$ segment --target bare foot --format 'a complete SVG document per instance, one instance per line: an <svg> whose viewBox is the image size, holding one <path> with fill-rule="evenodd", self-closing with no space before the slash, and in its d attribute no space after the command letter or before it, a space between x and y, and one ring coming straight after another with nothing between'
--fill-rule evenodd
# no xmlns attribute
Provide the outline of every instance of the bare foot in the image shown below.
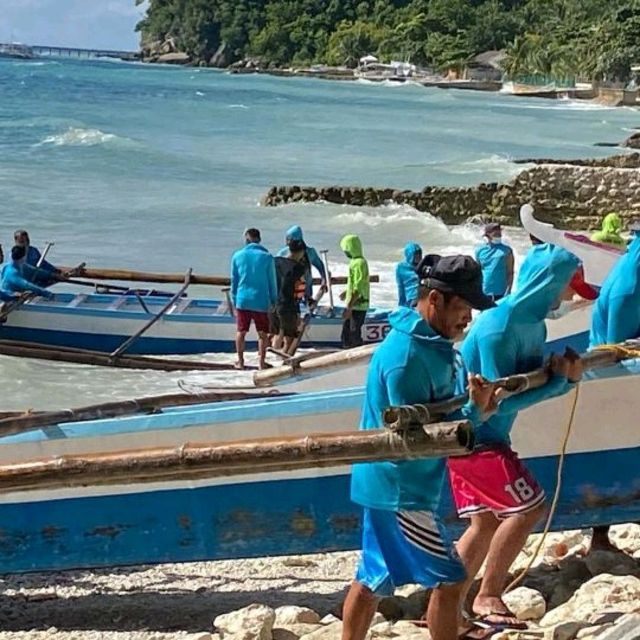
<svg viewBox="0 0 640 640"><path fill-rule="evenodd" d="M244 362L240 361L238 361L234 363L234 369L239 370L244 370L245 368Z"/></svg>
<svg viewBox="0 0 640 640"><path fill-rule="evenodd" d="M261 361L259 365L259 369L262 370L273 368L274 367L270 364L264 361Z"/></svg>

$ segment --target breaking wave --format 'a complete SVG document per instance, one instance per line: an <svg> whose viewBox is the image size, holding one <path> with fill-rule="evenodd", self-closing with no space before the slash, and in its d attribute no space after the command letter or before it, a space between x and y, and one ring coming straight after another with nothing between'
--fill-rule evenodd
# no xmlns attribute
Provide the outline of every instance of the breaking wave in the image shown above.
<svg viewBox="0 0 640 640"><path fill-rule="evenodd" d="M126 140L113 134L103 132L97 129L89 129L73 127L69 127L65 132L45 137L37 146L44 146L48 145L55 146L93 146L111 143L121 140Z"/></svg>

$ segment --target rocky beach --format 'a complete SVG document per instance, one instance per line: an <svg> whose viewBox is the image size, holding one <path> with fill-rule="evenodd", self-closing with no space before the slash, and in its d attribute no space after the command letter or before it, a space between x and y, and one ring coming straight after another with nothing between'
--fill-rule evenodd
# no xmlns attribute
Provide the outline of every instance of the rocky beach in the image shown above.
<svg viewBox="0 0 640 640"><path fill-rule="evenodd" d="M358 559L357 551L299 556L147 566L40 574L4 575L0 598L1 640L185 640L339 640L341 629L341 604ZM588 554L591 533L587 530L549 534L522 582L504 598L519 619L528 622L528 631L506 631L493 637L505 640L632 640L640 637L640 524L612 526L610 538L620 551L594 551ZM422 617L429 594L414 584L397 589L395 596L382 599L368 638L428 640L428 632L412 623ZM540 535L532 535L511 570L517 577L530 563L540 540Z"/></svg>

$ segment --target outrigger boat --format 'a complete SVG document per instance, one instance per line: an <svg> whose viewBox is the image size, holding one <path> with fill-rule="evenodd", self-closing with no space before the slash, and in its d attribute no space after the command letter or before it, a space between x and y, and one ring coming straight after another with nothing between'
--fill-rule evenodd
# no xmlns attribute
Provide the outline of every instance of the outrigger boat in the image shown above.
<svg viewBox="0 0 640 640"><path fill-rule="evenodd" d="M59 293L51 301L38 297L23 304L8 316L5 323L0 326L0 339L60 347L70 347L108 353L115 351L160 311L167 302L166 296L138 296L109 294ZM126 353L157 355L232 352L235 348L235 320L224 301L183 297L176 301L161 318L132 344ZM328 307L320 307L314 313L313 321L308 325L300 347L334 348L341 346L342 309L336 308L332 313ZM387 310L373 309L368 313L362 336L367 343L380 341L388 329ZM247 340L248 349L257 348L257 342Z"/></svg>
<svg viewBox="0 0 640 640"><path fill-rule="evenodd" d="M360 534L360 512L349 500L349 466L258 473L256 465L246 465L240 475L184 478L178 475L189 467L181 452L191 443L228 442L243 439L295 436L313 433L334 434L357 427L364 389L356 388L297 395L165 409L161 413L83 422L66 422L0 439L0 513L1 529L0 560L4 571L13 572L322 552L357 548ZM562 529L640 520L640 475L637 462L640 451L636 403L640 358L591 371L581 386L573 429L570 434L558 506L552 527ZM138 483L135 467L124 466L115 483L88 483L72 475L58 483L31 484L15 491L17 477L28 467L37 474L47 464L55 472L66 463L59 456L105 455L112 462L120 456L151 447L165 447L181 459L176 471L150 482ZM568 429L572 397L567 395L541 404L521 413L514 431L514 445L549 493L553 494L561 442ZM450 502L445 500L442 513L449 521L455 520Z"/></svg>

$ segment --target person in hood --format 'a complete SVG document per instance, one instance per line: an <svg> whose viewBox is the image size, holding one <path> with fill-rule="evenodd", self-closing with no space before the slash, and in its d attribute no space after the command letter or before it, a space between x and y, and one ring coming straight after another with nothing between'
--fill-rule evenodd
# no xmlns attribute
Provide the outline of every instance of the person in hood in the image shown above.
<svg viewBox="0 0 640 640"><path fill-rule="evenodd" d="M472 605L473 613L488 625L522 628L501 598L509 569L544 510L545 493L511 447L510 433L519 411L546 399L566 393L581 376L582 364L578 357L552 356L549 365L551 377L545 386L502 400L495 414L475 428L476 448L469 456L449 460L449 472L454 499L459 516L470 520L470 526L459 541L458 550L468 571L466 591L486 558L486 569L479 592ZM464 371L479 373L490 381L514 374L529 372L543 365L543 351L546 339L545 319L563 296L579 264L575 257L564 249L547 244L532 246L521 268L520 280L522 285L495 308L484 313L475 321L461 347L464 370L459 378L459 390L465 387Z"/></svg>
<svg viewBox="0 0 640 640"><path fill-rule="evenodd" d="M484 231L485 243L476 249L475 256L482 268L483 278L483 291L496 302L512 291L514 272L514 258L512 248L502 242L502 233L501 226L495 222L485 226Z"/></svg>
<svg viewBox="0 0 640 640"><path fill-rule="evenodd" d="M26 252L24 246L13 246L11 253L11 262L2 266L0 279L0 289L5 293L2 297L4 301L8 301L17 294L26 293L34 293L49 299L54 297L51 292L37 285L23 277L22 272L22 264L25 258Z"/></svg>
<svg viewBox="0 0 640 640"><path fill-rule="evenodd" d="M357 463L352 470L351 499L364 508L362 553L355 579L346 598L343 610L343 640L364 640L380 597L393 594L395 588L408 583L417 583L426 588L433 588L427 618L432 640L457 640L459 601L465 571L443 523L436 514L446 474L445 459L430 458L396 462ZM460 337L471 320L471 308L486 309L494 303L482 293L481 268L470 256L445 256L422 274L416 309L401 307L390 314L391 330L374 354L369 367L360 426L362 430L381 429L383 410L391 406L434 402L454 396L456 356L452 342ZM464 417L477 424L484 413L494 408L495 389L478 376L469 376L470 401L451 418Z"/></svg>
<svg viewBox="0 0 640 640"><path fill-rule="evenodd" d="M363 344L362 335L362 329L369 306L370 288L368 261L364 258L360 237L353 235L345 235L340 242L340 247L349 260L347 289L340 294L340 299L346 302L346 307L343 314L342 343L342 348L353 348Z"/></svg>
<svg viewBox="0 0 640 640"><path fill-rule="evenodd" d="M398 263L395 271L398 296L398 306L412 307L416 305L419 283L419 278L417 269L422 259L423 252L419 244L412 242L408 242L404 248L404 261Z"/></svg>
<svg viewBox="0 0 640 640"><path fill-rule="evenodd" d="M327 291L327 276L325 266L321 258L316 249L307 245L304 240L302 227L295 225L287 230L285 239L286 245L277 254L278 257L285 257L292 253L298 254L302 251L302 256L301 261L305 267L306 299L308 304L313 305L313 288L312 267L318 271L321 279L321 289Z"/></svg>
<svg viewBox="0 0 640 640"><path fill-rule="evenodd" d="M624 247L626 243L624 239L621 235L622 225L622 221L620 217L617 213L609 213L603 218L601 230L592 234L591 239L592 241L616 247Z"/></svg>
<svg viewBox="0 0 640 640"><path fill-rule="evenodd" d="M41 260L41 254L39 250L30 244L30 238L28 232L22 228L14 232L14 241L16 246L24 247L25 251L25 255L20 264L21 266L22 277L29 281L41 286L48 286L56 282L62 274L60 270L50 263L45 260Z"/></svg>
<svg viewBox="0 0 640 640"><path fill-rule="evenodd" d="M231 266L231 298L235 311L237 328L236 341L237 362L235 366L240 369L244 369L244 354L246 335L253 320L259 339L259 365L261 369L266 368L266 354L269 330L269 312L276 304L278 296L274 258L262 244L259 230L252 228L245 231L245 247L235 252L232 257Z"/></svg>

